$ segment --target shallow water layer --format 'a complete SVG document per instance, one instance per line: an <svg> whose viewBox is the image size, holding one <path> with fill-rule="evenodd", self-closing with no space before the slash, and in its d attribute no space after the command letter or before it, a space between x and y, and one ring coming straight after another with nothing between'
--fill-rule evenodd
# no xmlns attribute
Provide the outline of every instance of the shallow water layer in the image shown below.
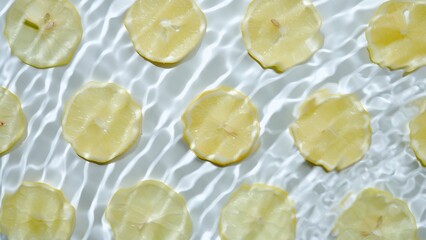
<svg viewBox="0 0 426 240"><path fill-rule="evenodd" d="M72 239L112 239L110 228L104 217L105 208L113 193L119 188L131 186L144 179L159 179L183 195L187 202L193 224L192 239L218 239L218 215L233 190L243 183L260 182L275 185L289 192L290 198L297 204L297 239L332 239L331 230L340 210L339 202L348 192L356 193L366 187L375 187L386 190L407 201L417 220L420 239L426 239L426 189L426 168L422 168L409 146L407 122L417 111L410 105L414 100L424 98L426 67L404 77L402 71L390 71L370 62L367 49L364 31L375 10L384 1L370 0L312 0L323 18L322 32L325 37L324 46L308 61L281 74L262 69L246 52L241 36L240 24L250 0L197 0L207 19L207 31L199 48L181 63L172 68L162 68L144 60L135 52L123 24L124 13L134 0L71 0L81 14L84 31L82 42L71 63L64 67L42 70L29 67L13 56L4 36L0 35L0 85L8 88L20 97L28 125L27 138L9 153L0 157L0 198L13 191L24 181L42 181L62 190L76 210L76 224ZM113 163L102 166L87 162L78 157L61 135L61 120L65 102L84 83L91 80L112 81L129 90L144 110L143 134L133 148ZM371 148L362 161L343 171L327 173L321 168L306 163L296 149L288 130L289 125L296 118L297 108L308 95L320 88L327 88L340 93L354 93L362 102L371 115L373 132ZM259 111L261 125L260 144L256 152L240 163L222 168L197 159L183 140L180 116L191 100L202 91L220 85L234 87L250 96ZM0 5L0 29L4 29L6 11L14 0L1 0Z"/></svg>

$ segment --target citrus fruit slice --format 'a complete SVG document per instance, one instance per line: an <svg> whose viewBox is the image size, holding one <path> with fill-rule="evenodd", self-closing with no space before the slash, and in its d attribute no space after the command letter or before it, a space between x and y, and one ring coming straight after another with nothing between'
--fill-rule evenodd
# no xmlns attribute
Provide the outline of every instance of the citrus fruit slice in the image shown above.
<svg viewBox="0 0 426 240"><path fill-rule="evenodd" d="M68 64L72 58L81 40L83 32L79 13L73 5L67 0L15 0L8 11L6 18L6 26L4 32L13 53L25 63L37 68L48 68Z"/></svg>
<svg viewBox="0 0 426 240"><path fill-rule="evenodd" d="M391 69L402 69L406 72L411 72L426 64L426 47L424 43L426 40L426 28L424 27L426 23L426 1L397 0L399 1L390 1L386 2L379 7L366 30L366 36L368 43L368 48L371 60L383 67L387 67Z"/></svg>
<svg viewBox="0 0 426 240"><path fill-rule="evenodd" d="M224 240L261 240L266 239L289 240L295 239L296 223L296 212L293 203L289 200L286 192L276 187L260 184L255 184L251 185L242 185L238 190L234 192L229 200L221 211L219 226L221 238Z"/></svg>
<svg viewBox="0 0 426 240"><path fill-rule="evenodd" d="M6 152L12 148L16 142L23 138L26 127L24 116L19 99L19 98L8 90L4 88L0 87L0 154Z"/></svg>
<svg viewBox="0 0 426 240"><path fill-rule="evenodd" d="M128 31L134 47L139 54L150 61L160 63L175 63L181 60L193 50L201 40L204 34L206 27L206 20L203 13L194 0L137 0L130 8L125 16L124 23Z"/></svg>
<svg viewBox="0 0 426 240"><path fill-rule="evenodd" d="M311 96L301 107L298 119L289 127L294 139L295 144L305 159L315 165L321 165L326 171L341 170L351 165L360 160L368 149L370 144L371 136L370 118L369 115L360 102L352 95L346 95L332 94L324 91L320 91Z"/></svg>
<svg viewBox="0 0 426 240"><path fill-rule="evenodd" d="M115 239L133 239L182 240L189 239L191 234L191 222L184 198L162 182L151 180L146 180L132 187L118 190L112 198L106 210L106 217L112 228Z"/></svg>
<svg viewBox="0 0 426 240"><path fill-rule="evenodd" d="M416 221L407 204L403 201L392 196L390 193L372 188L368 188L361 192L353 204L339 216L334 227L333 232L337 240L357 240L361 239L382 240L417 240L417 230Z"/></svg>
<svg viewBox="0 0 426 240"><path fill-rule="evenodd" d="M260 128L257 111L247 96L233 89L222 86L216 89L205 91L189 104L182 117L184 128L184 138L193 152L201 159L210 161L218 165L223 166L243 160L251 151L258 137Z"/></svg>
<svg viewBox="0 0 426 240"><path fill-rule="evenodd" d="M75 210L68 202L63 195L61 191L43 183L36 183L24 182L13 195L5 195L2 201L2 205L0 211L0 232L4 233L11 240L26 239L43 240L47 239L64 240L69 240L74 228L75 214Z"/></svg>
<svg viewBox="0 0 426 240"><path fill-rule="evenodd" d="M133 145L141 133L142 115L141 109L126 90L113 83L105 83L93 81L84 85L69 101L66 106L62 123L63 133L64 138L70 143L77 154L87 160L99 163L105 163L120 155Z"/></svg>
<svg viewBox="0 0 426 240"><path fill-rule="evenodd" d="M425 166L426 166L426 128L424 124L426 120L426 111L425 111L421 113L416 117L410 121L409 126L410 130L410 134L411 146L417 157L421 163Z"/></svg>
<svg viewBox="0 0 426 240"><path fill-rule="evenodd" d="M323 44L323 37L320 32L321 22L321 18L315 7L307 0L253 0L249 5L241 26L243 39L249 54L255 59L265 68L272 68L278 72L282 72L295 65L302 63L311 57Z"/></svg>

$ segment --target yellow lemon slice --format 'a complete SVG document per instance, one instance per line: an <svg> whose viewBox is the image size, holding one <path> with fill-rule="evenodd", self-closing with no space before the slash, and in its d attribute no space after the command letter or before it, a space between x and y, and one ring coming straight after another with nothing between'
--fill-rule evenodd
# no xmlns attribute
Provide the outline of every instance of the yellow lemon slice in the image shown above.
<svg viewBox="0 0 426 240"><path fill-rule="evenodd" d="M425 166L426 166L426 128L425 124L426 120L426 111L421 113L416 117L410 121L409 126L410 130L410 134L411 146L420 162Z"/></svg>
<svg viewBox="0 0 426 240"><path fill-rule="evenodd" d="M282 72L295 65L302 63L311 57L323 44L323 37L320 32L321 22L321 18L315 7L307 0L253 0L249 5L241 26L243 39L246 47L250 55L255 59L265 68L272 68L278 72Z"/></svg>
<svg viewBox="0 0 426 240"><path fill-rule="evenodd" d="M10 240L26 239L39 240L55 239L56 240L69 240L74 229L75 213L74 208L70 205L63 195L61 191L43 183L36 183L24 182L13 195L5 195L2 201L2 205L0 211L0 232L4 233Z"/></svg>
<svg viewBox="0 0 426 240"><path fill-rule="evenodd" d="M424 27L426 23L426 1L392 0L381 5L370 22L366 32L366 37L368 41L368 48L371 60L383 67L387 67L391 69L402 69L406 72L411 72L426 64L426 48L424 43L426 40L426 28Z"/></svg>
<svg viewBox="0 0 426 240"><path fill-rule="evenodd" d="M70 143L78 155L87 160L99 163L105 163L120 155L133 145L141 133L142 115L141 109L126 90L113 83L105 83L93 81L84 85L69 101L66 106L62 123L63 135L66 140Z"/></svg>
<svg viewBox="0 0 426 240"><path fill-rule="evenodd" d="M72 58L81 40L83 32L79 13L73 5L67 0L15 0L8 11L6 18L6 26L4 32L13 53L25 63L37 68L48 68L68 64Z"/></svg>
<svg viewBox="0 0 426 240"><path fill-rule="evenodd" d="M370 118L369 115L360 102L352 95L346 95L332 94L324 91L320 91L311 97L301 106L300 111L299 118L289 127L294 139L295 144L305 159L315 165L320 165L328 171L336 170L341 170L351 165L360 160L368 149L370 144L371 136Z"/></svg>
<svg viewBox="0 0 426 240"><path fill-rule="evenodd" d="M293 203L289 200L286 192L276 187L260 184L254 184L252 185L242 185L238 190L234 192L229 200L221 211L219 227L222 240L262 240L266 239L283 240L294 240L296 228L296 212Z"/></svg>
<svg viewBox="0 0 426 240"><path fill-rule="evenodd" d="M151 180L146 180L130 188L122 189L116 192L112 198L106 210L106 218L111 225L115 239L145 239L168 240L182 240L189 239L191 234L191 222L184 198L162 182Z"/></svg>
<svg viewBox="0 0 426 240"><path fill-rule="evenodd" d="M199 158L210 161L218 165L223 166L243 160L251 151L258 137L260 128L257 111L247 96L233 89L225 87L220 87L213 90L205 91L189 104L182 117L184 128L184 137L189 146Z"/></svg>
<svg viewBox="0 0 426 240"><path fill-rule="evenodd" d="M26 127L24 116L19 99L18 97L6 89L1 87L0 88L0 154L6 152L12 148L16 142L23 138Z"/></svg>
<svg viewBox="0 0 426 240"><path fill-rule="evenodd" d="M194 0L137 0L130 8L125 16L124 23L128 31L134 47L139 54L148 60L159 63L176 63L182 59L198 45L204 34L206 27L206 20L203 13Z"/></svg>
<svg viewBox="0 0 426 240"><path fill-rule="evenodd" d="M353 204L339 216L332 232L337 236L336 240L358 240L362 239L381 240L417 240L417 231L416 220L405 202L392 196L390 193L372 188L368 188L361 192Z"/></svg>

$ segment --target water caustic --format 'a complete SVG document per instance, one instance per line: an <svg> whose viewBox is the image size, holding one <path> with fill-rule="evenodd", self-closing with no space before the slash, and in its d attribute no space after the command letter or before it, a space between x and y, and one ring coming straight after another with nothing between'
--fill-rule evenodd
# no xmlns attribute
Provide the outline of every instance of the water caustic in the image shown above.
<svg viewBox="0 0 426 240"><path fill-rule="evenodd" d="M141 134L142 116L142 112L140 106L134 101L126 90L113 83L105 83L93 81L84 85L69 101L65 107L64 115L62 123L63 136L72 146L77 154L83 158L98 163L106 163L123 153L132 146Z"/></svg>
<svg viewBox="0 0 426 240"><path fill-rule="evenodd" d="M407 204L403 201L394 197L389 193L384 191L372 188L368 188L361 192L353 204L338 217L333 231L337 240L356 240L363 239L378 240L382 239L391 240L417 240L417 228L415 219Z"/></svg>
<svg viewBox="0 0 426 240"><path fill-rule="evenodd" d="M305 159L313 164L321 166L328 171L337 170L341 170L353 164L361 159L370 146L371 134L370 119L369 115L360 102L352 95L346 95L332 94L326 91L319 91L311 96L300 108L298 119L289 127L294 139L295 144Z"/></svg>
<svg viewBox="0 0 426 240"><path fill-rule="evenodd" d="M79 13L71 3L67 0L15 0L8 12L6 18L6 25L4 33L10 45L13 54L20 58L24 62L36 68L48 68L68 64L71 60L81 40L83 31Z"/></svg>
<svg viewBox="0 0 426 240"><path fill-rule="evenodd" d="M0 231L8 236L8 240L20 240L24 239L41 240L51 239L60 240L69 240L74 228L75 214L75 210L68 202L60 191L44 183L36 183L24 182L14 194L7 195L3 198L0 213Z"/></svg>
<svg viewBox="0 0 426 240"><path fill-rule="evenodd" d="M182 117L184 128L184 137L190 147L199 158L210 161L218 165L223 166L243 160L252 150L259 135L259 123L257 111L247 96L233 89L225 87L219 87L219 88L203 92L193 101L189 105L186 109Z"/></svg>
<svg viewBox="0 0 426 240"><path fill-rule="evenodd" d="M132 187L118 190L113 196L106 210L106 217L112 228L115 239L121 239L125 240L140 239L173 240L186 240L190 239L191 231L191 222L189 213L186 207L186 203L182 196L163 183L155 180L146 180Z"/></svg>

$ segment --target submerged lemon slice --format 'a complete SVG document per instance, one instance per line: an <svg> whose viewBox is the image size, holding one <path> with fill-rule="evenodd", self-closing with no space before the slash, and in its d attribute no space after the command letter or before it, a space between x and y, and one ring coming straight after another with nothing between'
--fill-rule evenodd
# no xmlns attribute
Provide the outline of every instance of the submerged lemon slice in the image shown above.
<svg viewBox="0 0 426 240"><path fill-rule="evenodd" d="M68 64L72 58L81 40L82 34L82 27L79 14L75 7L67 0L15 0L8 11L6 18L6 25L4 33L10 45L13 54L19 58L25 63L37 68L48 68Z"/></svg>
<svg viewBox="0 0 426 240"><path fill-rule="evenodd" d="M409 126L410 130L410 134L411 146L420 162L425 166L426 166L426 128L425 124L426 120L426 111L421 113L416 117L410 121Z"/></svg>
<svg viewBox="0 0 426 240"><path fill-rule="evenodd" d="M1 154L11 149L17 141L19 141L23 136L26 128L25 123L24 115L18 97L6 89L1 87L0 88L0 154Z"/></svg>
<svg viewBox="0 0 426 240"><path fill-rule="evenodd" d="M222 240L261 240L266 239L289 240L295 239L296 223L296 212L293 203L289 200L286 192L276 187L260 184L255 184L251 185L242 185L238 190L234 192L229 200L221 211L219 226Z"/></svg>
<svg viewBox="0 0 426 240"><path fill-rule="evenodd" d="M2 205L0 211L0 232L4 233L10 240L26 239L43 240L49 239L62 240L69 240L74 229L75 213L74 209L63 196L62 192L44 183L36 183L24 182L14 194L9 195L5 195L2 201Z"/></svg>
<svg viewBox="0 0 426 240"><path fill-rule="evenodd" d="M122 189L116 192L112 198L106 210L106 218L111 225L115 239L132 239L181 240L189 239L191 234L191 222L184 198L162 182L151 180L146 180L130 188Z"/></svg>
<svg viewBox="0 0 426 240"><path fill-rule="evenodd" d="M368 41L368 48L371 60L383 67L387 67L391 69L402 69L406 72L411 72L426 64L426 47L424 43L426 40L426 1L421 1L399 0L397 1L388 1L381 5L370 22L366 32L366 37Z"/></svg>
<svg viewBox="0 0 426 240"><path fill-rule="evenodd" d="M244 43L250 55L260 63L265 68L272 68L278 72L282 72L295 65L302 63L312 56L323 44L323 37L320 32L321 22L321 18L315 7L307 0L252 0L248 8L241 26Z"/></svg>
<svg viewBox="0 0 426 240"><path fill-rule="evenodd" d="M128 31L134 47L139 54L151 61L161 63L176 63L185 57L188 53L194 49L201 40L204 34L206 27L206 20L203 13L194 0L137 0L129 9L125 17L124 23Z"/></svg>
<svg viewBox="0 0 426 240"><path fill-rule="evenodd" d="M405 202L392 196L390 193L376 189L368 188L361 192L353 204L339 216L332 232L337 236L337 240L357 240L361 239L382 240L417 240L417 231L416 220Z"/></svg>
<svg viewBox="0 0 426 240"><path fill-rule="evenodd" d="M63 134L64 138L70 143L78 155L85 159L99 163L105 163L122 154L135 142L141 133L142 115L141 109L126 90L113 83L105 83L93 81L86 84L70 99L65 108L64 117L62 122Z"/></svg>
<svg viewBox="0 0 426 240"><path fill-rule="evenodd" d="M325 91L319 91L307 100L300 108L300 116L290 127L295 143L299 150L306 160L316 165L320 165L328 171L336 170L341 170L360 160L368 149L370 144L371 134L370 119L369 115L358 100L353 95L344 95L332 94Z"/></svg>
<svg viewBox="0 0 426 240"><path fill-rule="evenodd" d="M199 158L210 161L218 165L223 166L240 161L246 157L252 149L259 135L259 123L257 111L247 96L233 89L225 87L218 87L220 88L204 92L191 102L184 113L182 119L184 126L184 137L189 146Z"/></svg>

